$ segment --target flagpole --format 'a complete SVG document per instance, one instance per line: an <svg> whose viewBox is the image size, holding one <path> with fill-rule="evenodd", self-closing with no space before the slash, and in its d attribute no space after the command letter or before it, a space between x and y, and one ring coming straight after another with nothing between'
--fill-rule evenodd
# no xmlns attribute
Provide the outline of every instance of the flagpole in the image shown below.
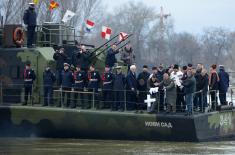
<svg viewBox="0 0 235 155"><path fill-rule="evenodd" d="M110 45L97 54L91 57L92 60L93 58L98 56L104 52L108 49L113 45L116 43L112 43L114 44ZM127 36L126 39L125 39L121 41L117 44L115 45L117 46L126 40L134 34L131 34ZM123 46L121 48L128 44L129 43L131 42L129 40L128 43L127 43ZM120 49L119 47L118 51Z"/></svg>
<svg viewBox="0 0 235 155"><path fill-rule="evenodd" d="M110 42L119 36L119 34L118 34L112 38L108 41L100 46L98 48L91 52L91 55L97 51Z"/></svg>
<svg viewBox="0 0 235 155"><path fill-rule="evenodd" d="M118 50L122 48L131 42L132 41L129 41L117 49Z"/></svg>

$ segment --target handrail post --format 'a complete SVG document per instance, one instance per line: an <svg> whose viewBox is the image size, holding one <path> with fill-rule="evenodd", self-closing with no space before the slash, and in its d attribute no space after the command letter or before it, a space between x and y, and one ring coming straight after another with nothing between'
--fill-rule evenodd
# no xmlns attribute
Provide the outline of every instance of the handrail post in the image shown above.
<svg viewBox="0 0 235 155"><path fill-rule="evenodd" d="M194 101L193 103L195 95L197 92L196 93L192 93L192 98L190 102L192 102L191 109L192 115L194 115Z"/></svg>
<svg viewBox="0 0 235 155"><path fill-rule="evenodd" d="M202 107L201 111L203 114L204 108L204 101L203 90L200 90L201 98L201 109Z"/></svg>
<svg viewBox="0 0 235 155"><path fill-rule="evenodd" d="M126 93L127 93L126 89L125 88L124 93L124 111L128 110L127 109L127 97L126 99L127 95Z"/></svg>
<svg viewBox="0 0 235 155"><path fill-rule="evenodd" d="M34 96L33 91L33 86L32 84L30 97L31 106L33 106L33 94Z"/></svg>
<svg viewBox="0 0 235 155"><path fill-rule="evenodd" d="M1 101L0 101L2 105L3 103L3 87L2 89L3 85L1 80L1 93L0 91L1 95Z"/></svg>
<svg viewBox="0 0 235 155"><path fill-rule="evenodd" d="M233 91L231 87L231 102L230 102L232 105L233 107L233 97L232 99L233 95Z"/></svg>
<svg viewBox="0 0 235 155"><path fill-rule="evenodd" d="M63 109L64 102L63 104L63 90L61 85L60 90L60 105Z"/></svg>
<svg viewBox="0 0 235 155"><path fill-rule="evenodd" d="M158 90L157 97L157 107L158 105L157 110L158 108L157 113L159 113L160 109L160 92ZM155 105L153 110L155 111Z"/></svg>
<svg viewBox="0 0 235 155"><path fill-rule="evenodd" d="M95 107L95 89L93 88L92 101L92 108L94 111Z"/></svg>

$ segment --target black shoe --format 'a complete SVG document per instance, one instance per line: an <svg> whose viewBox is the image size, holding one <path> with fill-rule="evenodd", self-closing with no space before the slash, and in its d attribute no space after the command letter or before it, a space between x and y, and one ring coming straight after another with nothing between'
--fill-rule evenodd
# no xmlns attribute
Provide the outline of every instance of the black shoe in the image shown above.
<svg viewBox="0 0 235 155"><path fill-rule="evenodd" d="M27 104L27 102L22 103L22 106L26 106Z"/></svg>
<svg viewBox="0 0 235 155"><path fill-rule="evenodd" d="M61 107L61 105L57 105L56 107Z"/></svg>
<svg viewBox="0 0 235 155"><path fill-rule="evenodd" d="M147 112L150 114L154 114L156 112L152 111Z"/></svg>
<svg viewBox="0 0 235 155"><path fill-rule="evenodd" d="M35 48L31 45L28 45L27 48Z"/></svg>
<svg viewBox="0 0 235 155"><path fill-rule="evenodd" d="M188 112L184 115L187 116L191 116L193 114L189 112Z"/></svg>
<svg viewBox="0 0 235 155"><path fill-rule="evenodd" d="M69 108L74 109L76 108L76 106L72 106Z"/></svg>
<svg viewBox="0 0 235 155"><path fill-rule="evenodd" d="M124 109L120 109L117 111L121 112L124 112Z"/></svg>
<svg viewBox="0 0 235 155"><path fill-rule="evenodd" d="M47 104L43 104L42 107L44 107L49 106Z"/></svg>

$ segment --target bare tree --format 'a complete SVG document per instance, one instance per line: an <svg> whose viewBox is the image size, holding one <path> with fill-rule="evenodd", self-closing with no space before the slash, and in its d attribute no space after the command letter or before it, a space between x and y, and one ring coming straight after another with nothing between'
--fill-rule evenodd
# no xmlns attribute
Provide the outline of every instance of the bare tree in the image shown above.
<svg viewBox="0 0 235 155"><path fill-rule="evenodd" d="M221 59L227 51L228 41L228 31L224 29L220 28L210 28L206 29L203 36L202 35L202 40L204 47L204 53L207 58L210 62L210 63L214 63L217 64L222 63L222 59Z"/></svg>

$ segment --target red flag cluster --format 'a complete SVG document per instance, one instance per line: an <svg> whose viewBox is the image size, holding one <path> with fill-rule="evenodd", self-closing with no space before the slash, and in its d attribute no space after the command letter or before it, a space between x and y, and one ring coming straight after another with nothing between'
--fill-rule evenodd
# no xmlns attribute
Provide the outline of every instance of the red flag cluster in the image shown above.
<svg viewBox="0 0 235 155"><path fill-rule="evenodd" d="M104 39L108 40L110 39L112 34L112 30L111 28L106 26L102 26L101 37ZM90 20L86 20L86 30L87 32L91 32L91 30L95 25L95 23L94 22ZM128 34L124 32L120 32L119 36L119 40L120 42L126 40L128 36Z"/></svg>

